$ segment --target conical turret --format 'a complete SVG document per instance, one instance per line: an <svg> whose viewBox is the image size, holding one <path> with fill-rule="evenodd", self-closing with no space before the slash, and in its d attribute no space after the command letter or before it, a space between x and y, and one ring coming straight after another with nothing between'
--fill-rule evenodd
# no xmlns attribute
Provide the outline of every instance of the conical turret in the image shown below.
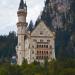
<svg viewBox="0 0 75 75"><path fill-rule="evenodd" d="M24 6L25 11L27 11L27 7L26 0Z"/></svg>

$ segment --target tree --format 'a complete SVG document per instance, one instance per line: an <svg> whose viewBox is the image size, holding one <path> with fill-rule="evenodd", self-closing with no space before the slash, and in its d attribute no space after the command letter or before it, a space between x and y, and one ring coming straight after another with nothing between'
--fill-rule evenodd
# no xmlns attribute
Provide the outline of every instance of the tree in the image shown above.
<svg viewBox="0 0 75 75"><path fill-rule="evenodd" d="M17 41L17 37L15 32L9 32L9 35L4 35L0 36L0 60L2 60L0 62L4 61L2 62L5 62L7 58L8 59L10 60L13 55L16 55L16 51L15 48L16 50Z"/></svg>
<svg viewBox="0 0 75 75"><path fill-rule="evenodd" d="M1 69L0 67L0 75L9 75L8 69L7 71L6 69L2 67Z"/></svg>
<svg viewBox="0 0 75 75"><path fill-rule="evenodd" d="M75 69L69 68L67 69L63 69L65 70L61 71L59 75L75 75Z"/></svg>
<svg viewBox="0 0 75 75"><path fill-rule="evenodd" d="M49 75L49 66L48 68L49 65L48 60L49 59L45 58L44 65L44 73L45 75Z"/></svg>

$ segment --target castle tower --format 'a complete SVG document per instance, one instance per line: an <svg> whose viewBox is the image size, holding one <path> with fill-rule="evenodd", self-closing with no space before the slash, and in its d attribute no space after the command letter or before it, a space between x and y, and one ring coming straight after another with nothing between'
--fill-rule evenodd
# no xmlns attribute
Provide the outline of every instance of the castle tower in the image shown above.
<svg viewBox="0 0 75 75"><path fill-rule="evenodd" d="M18 65L22 64L22 62L25 57L25 38L27 25L26 21L27 11L27 7L26 2L25 4L23 0L21 0L20 3L17 14L18 16L18 17L17 29L19 30L17 30L18 40L17 51L16 49L17 53L17 64L20 64Z"/></svg>

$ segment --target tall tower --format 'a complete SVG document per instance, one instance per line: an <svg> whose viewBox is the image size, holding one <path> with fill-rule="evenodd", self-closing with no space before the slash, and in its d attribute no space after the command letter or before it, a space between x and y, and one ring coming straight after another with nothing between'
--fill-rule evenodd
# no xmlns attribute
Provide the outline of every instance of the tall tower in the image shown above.
<svg viewBox="0 0 75 75"><path fill-rule="evenodd" d="M25 58L25 38L27 25L26 21L27 11L27 7L26 2L25 4L23 0L21 0L20 3L17 14L18 16L18 17L17 29L19 30L17 30L18 40L17 51L16 49L17 53L17 64L20 64L18 65L22 64L23 58Z"/></svg>

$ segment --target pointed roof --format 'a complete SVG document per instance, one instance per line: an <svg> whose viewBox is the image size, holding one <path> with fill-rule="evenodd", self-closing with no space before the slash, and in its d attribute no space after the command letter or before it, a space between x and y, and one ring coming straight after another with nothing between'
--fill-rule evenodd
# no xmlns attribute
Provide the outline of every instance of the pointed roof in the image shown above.
<svg viewBox="0 0 75 75"><path fill-rule="evenodd" d="M24 8L27 10L27 5L25 0Z"/></svg>
<svg viewBox="0 0 75 75"><path fill-rule="evenodd" d="M54 31L53 25L52 27L51 24L49 26L44 20L40 19L41 20L37 20L35 24L35 26L32 31L42 22L49 28L47 29L51 29L49 30Z"/></svg>
<svg viewBox="0 0 75 75"><path fill-rule="evenodd" d="M24 9L24 1L22 0L20 2L19 9Z"/></svg>
<svg viewBox="0 0 75 75"><path fill-rule="evenodd" d="M44 29L45 26L48 30L49 31L54 35L53 31L54 33L54 30L50 29L45 23L44 21L40 20L40 21L36 27L32 30L31 35L31 36L35 36L33 35L38 36L36 35L40 36L37 34L36 33L36 29L38 32L37 33L41 31L43 27L43 31L47 31L45 30ZM40 29L39 31L37 30ZM40 26L40 27L39 28L39 26ZM46 34L46 36L47 36L47 35ZM49 36L49 35L48 34L48 36ZM50 34L50 36L51 36L51 35Z"/></svg>
<svg viewBox="0 0 75 75"><path fill-rule="evenodd" d="M25 7L27 7L26 0L24 6Z"/></svg>

